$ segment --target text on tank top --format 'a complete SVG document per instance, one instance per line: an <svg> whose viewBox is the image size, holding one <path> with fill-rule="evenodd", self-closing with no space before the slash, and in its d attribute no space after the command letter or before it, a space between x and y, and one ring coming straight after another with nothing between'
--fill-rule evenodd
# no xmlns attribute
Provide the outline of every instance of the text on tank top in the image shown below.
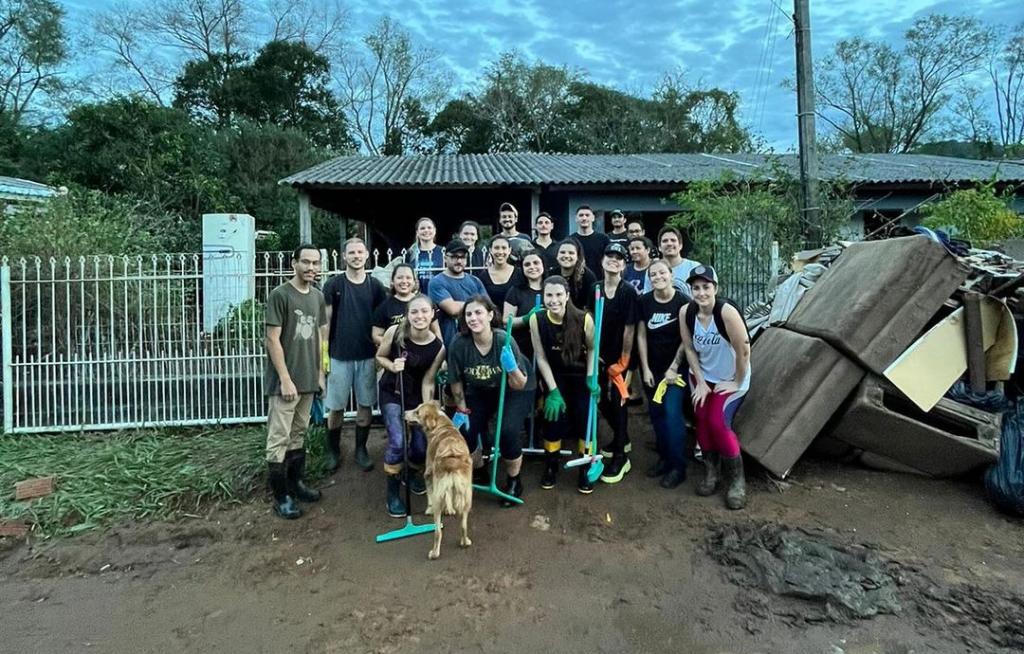
<svg viewBox="0 0 1024 654"><path fill-rule="evenodd" d="M692 336L693 346L699 357L702 372L706 381L710 383L717 383L725 381L731 381L735 380L736 362L735 352L732 346L719 332L715 320L710 316L707 328L702 323L701 318L698 314L694 327L694 332ZM749 379L749 374L745 380Z"/></svg>

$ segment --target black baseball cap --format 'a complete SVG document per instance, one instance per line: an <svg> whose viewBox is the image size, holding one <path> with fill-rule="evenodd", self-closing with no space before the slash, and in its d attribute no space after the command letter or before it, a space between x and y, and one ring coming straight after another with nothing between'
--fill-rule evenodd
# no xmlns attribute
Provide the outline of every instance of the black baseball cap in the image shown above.
<svg viewBox="0 0 1024 654"><path fill-rule="evenodd" d="M467 245L460 239L452 239L447 245L445 249L445 254L453 254L459 252L468 253L469 249Z"/></svg>
<svg viewBox="0 0 1024 654"><path fill-rule="evenodd" d="M610 217L619 216L623 216L624 218L624 213L620 210L619 209L615 209L610 212Z"/></svg>
<svg viewBox="0 0 1024 654"><path fill-rule="evenodd" d="M612 255L621 257L624 260L628 260L628 253L625 247L623 247L619 242L613 242L606 246L603 253L605 255Z"/></svg>
<svg viewBox="0 0 1024 654"><path fill-rule="evenodd" d="M713 267L709 265L699 265L692 269L687 279L687 284L692 284L694 280L701 279L718 285L717 275Z"/></svg>

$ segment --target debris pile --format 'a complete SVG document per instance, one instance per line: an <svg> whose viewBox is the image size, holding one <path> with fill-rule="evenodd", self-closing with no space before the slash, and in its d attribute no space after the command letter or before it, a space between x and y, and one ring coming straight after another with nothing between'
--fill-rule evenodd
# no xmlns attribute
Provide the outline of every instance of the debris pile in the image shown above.
<svg viewBox="0 0 1024 654"><path fill-rule="evenodd" d="M794 256L794 273L777 288L771 306L758 307L751 318L753 375L765 383L754 383L735 420L745 451L776 476L784 477L817 436L834 440L873 466L939 477L963 475L983 468L997 461L1002 420L1000 409L946 396L965 373L975 397L983 395L988 382L1008 380L1016 369L1017 351L1016 311L1024 312L1024 263L995 252L972 250L959 258L926 234L841 245Z"/></svg>

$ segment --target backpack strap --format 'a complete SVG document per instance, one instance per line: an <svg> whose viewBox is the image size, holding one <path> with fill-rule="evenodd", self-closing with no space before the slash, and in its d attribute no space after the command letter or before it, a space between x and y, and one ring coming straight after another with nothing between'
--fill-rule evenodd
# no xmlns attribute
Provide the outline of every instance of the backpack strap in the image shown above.
<svg viewBox="0 0 1024 654"><path fill-rule="evenodd" d="M713 319L718 332L725 341L731 343L723 315L724 305L732 303L727 300L721 298L717 298L713 310ZM692 337L695 331L698 309L697 303L691 300L687 305L686 313L685 317L686 323Z"/></svg>
<svg viewBox="0 0 1024 654"><path fill-rule="evenodd" d="M692 338L695 332L695 327L698 310L697 304L692 300L687 303L685 318L686 324L690 332L691 338Z"/></svg>

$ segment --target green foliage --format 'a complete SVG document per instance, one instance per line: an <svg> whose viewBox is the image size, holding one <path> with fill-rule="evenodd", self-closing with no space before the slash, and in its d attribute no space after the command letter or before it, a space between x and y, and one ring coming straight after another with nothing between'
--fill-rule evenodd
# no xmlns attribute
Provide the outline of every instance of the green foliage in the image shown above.
<svg viewBox="0 0 1024 654"><path fill-rule="evenodd" d="M56 68L68 57L68 37L63 25L64 9L54 0L0 0L0 91L0 114L10 114L16 124L29 111L34 96L39 92L53 94L62 90L64 83Z"/></svg>
<svg viewBox="0 0 1024 654"><path fill-rule="evenodd" d="M854 209L847 190L840 184L821 187L821 221L812 229L801 217L799 209L799 182L779 165L774 165L766 176L747 179L726 178L691 185L687 190L673 195L672 199L684 208L684 212L671 217L669 222L685 229L693 242L692 258L713 264L722 272L735 269L763 271L770 271L770 250L772 242L778 242L781 261L786 261L791 253L810 247L816 247L836 239ZM736 287L752 280L726 279L722 282ZM814 230L822 237L820 242L808 242L808 235Z"/></svg>
<svg viewBox="0 0 1024 654"><path fill-rule="evenodd" d="M138 97L123 97L97 104L78 106L69 113L68 122L52 135L56 174L65 181L116 194L128 194L145 199L162 209L179 215L197 230L200 213L234 210L234 203L228 192L226 181L220 172L221 164L214 131L193 123L183 111L157 105Z"/></svg>
<svg viewBox="0 0 1024 654"><path fill-rule="evenodd" d="M186 232L187 227L171 216L161 212L147 203L127 196L112 195L85 189L78 189L39 205L27 206L7 216L0 225L0 253L10 256L38 256L43 258L103 254L139 254L166 251L169 245L177 245L189 238L198 239Z"/></svg>
<svg viewBox="0 0 1024 654"><path fill-rule="evenodd" d="M0 493L0 520L23 520L33 524L35 537L67 536L134 520L162 520L178 518L203 511L211 505L244 501L263 491L265 428L244 428L204 430L187 429L109 434L8 436L0 439L0 487L10 490L17 481L38 476L57 475L57 492L30 502L14 502L11 492ZM308 439L307 477L315 479L323 475L323 437Z"/></svg>
<svg viewBox="0 0 1024 654"><path fill-rule="evenodd" d="M320 146L349 150L354 147L344 116L330 88L330 66L328 60L301 42L271 41L263 46L250 62L248 55L218 55L188 62L176 80L174 106L184 110L197 119L222 127L234 126L243 121L302 130L310 141Z"/></svg>
<svg viewBox="0 0 1024 654"><path fill-rule="evenodd" d="M247 345L262 338L264 333L265 325L265 304L257 299L250 299L232 308L229 314L219 321L212 334L213 340L229 344L234 343L240 343Z"/></svg>
<svg viewBox="0 0 1024 654"><path fill-rule="evenodd" d="M978 188L964 189L953 191L940 201L925 205L921 211L925 218L923 224L929 228L946 230L954 237L964 239L979 247L985 247L995 242L1009 238L1024 236L1024 219L1009 207L1013 192L998 193L990 183Z"/></svg>

